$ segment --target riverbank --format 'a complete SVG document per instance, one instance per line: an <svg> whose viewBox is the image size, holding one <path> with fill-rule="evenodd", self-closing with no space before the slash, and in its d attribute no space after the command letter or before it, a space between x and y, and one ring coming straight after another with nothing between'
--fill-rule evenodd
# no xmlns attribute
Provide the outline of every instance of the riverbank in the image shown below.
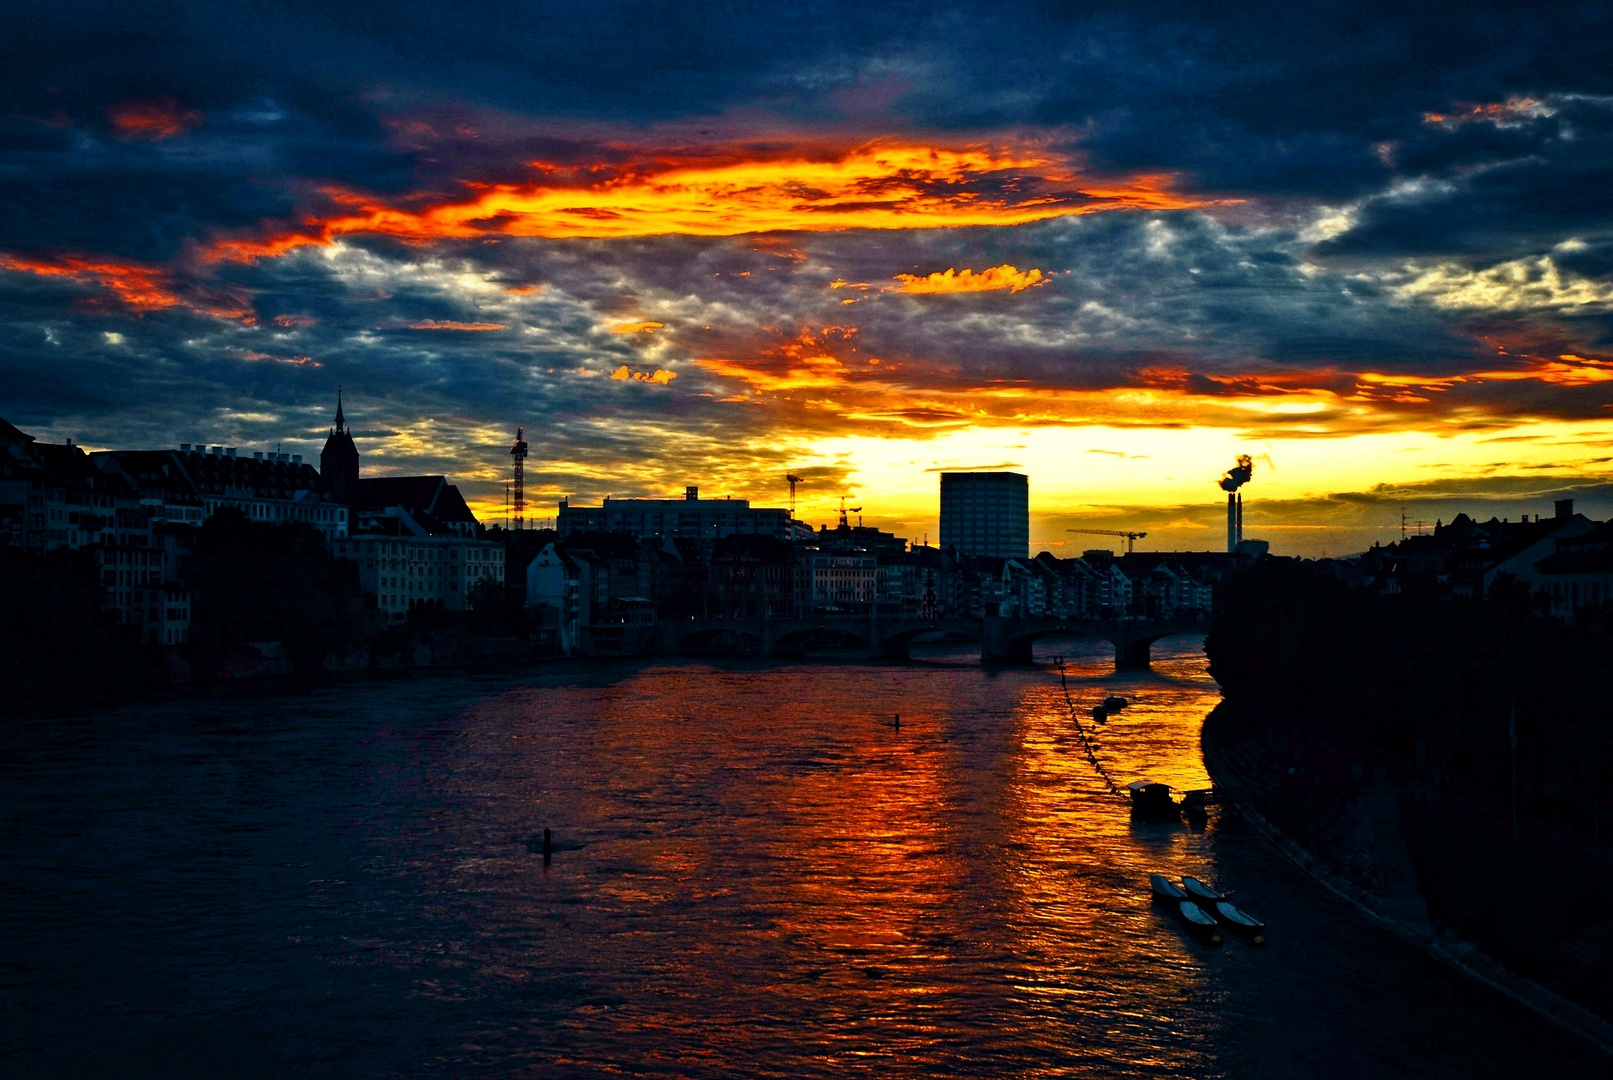
<svg viewBox="0 0 1613 1080"><path fill-rule="evenodd" d="M1284 768L1257 740L1230 738L1229 711L1224 701L1206 718L1201 738L1205 765L1225 803L1308 876L1377 925L1426 954L1528 1008L1561 1029L1613 1057L1613 1023L1563 993L1515 971L1450 930L1432 922L1417 879L1413 857L1401 834L1400 791L1381 769L1350 798L1340 800L1331 809L1330 820L1314 822L1305 845L1298 842L1262 812L1286 804L1279 793L1294 783L1295 767Z"/></svg>

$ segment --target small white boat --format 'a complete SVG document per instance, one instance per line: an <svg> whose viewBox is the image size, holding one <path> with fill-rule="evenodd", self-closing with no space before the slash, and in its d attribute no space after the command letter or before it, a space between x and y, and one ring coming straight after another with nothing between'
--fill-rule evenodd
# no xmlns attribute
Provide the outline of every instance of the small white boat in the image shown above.
<svg viewBox="0 0 1613 1080"><path fill-rule="evenodd" d="M1182 883L1185 890L1193 900L1207 904L1213 904L1224 900L1226 896L1195 877L1185 875L1182 879Z"/></svg>
<svg viewBox="0 0 1613 1080"><path fill-rule="evenodd" d="M1151 892L1154 899L1176 903L1190 899L1188 894L1164 876L1156 873L1150 875L1149 879Z"/></svg>
<svg viewBox="0 0 1613 1080"><path fill-rule="evenodd" d="M1209 935L1210 940L1218 942L1220 938L1217 932L1217 920L1196 903L1190 900L1180 901L1179 908L1181 916L1194 931Z"/></svg>
<svg viewBox="0 0 1613 1080"><path fill-rule="evenodd" d="M1265 944L1263 933L1265 924L1227 901L1223 900L1213 905L1213 910L1217 918L1238 932L1250 936L1255 944Z"/></svg>

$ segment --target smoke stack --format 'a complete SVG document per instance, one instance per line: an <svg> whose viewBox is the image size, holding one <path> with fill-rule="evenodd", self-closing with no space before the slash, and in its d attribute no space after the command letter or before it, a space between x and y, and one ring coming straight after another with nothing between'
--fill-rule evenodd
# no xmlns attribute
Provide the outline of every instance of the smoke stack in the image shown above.
<svg viewBox="0 0 1613 1080"><path fill-rule="evenodd" d="M1243 524L1241 495L1236 493L1241 486L1252 479L1252 458L1248 455L1239 455L1233 468L1228 470L1219 482L1221 488L1228 493L1227 506L1227 549L1229 553L1235 553L1238 545L1242 540Z"/></svg>
<svg viewBox="0 0 1613 1080"><path fill-rule="evenodd" d="M1555 500L1554 506L1556 518L1560 519L1571 518L1574 514L1573 506L1575 500L1569 499Z"/></svg>

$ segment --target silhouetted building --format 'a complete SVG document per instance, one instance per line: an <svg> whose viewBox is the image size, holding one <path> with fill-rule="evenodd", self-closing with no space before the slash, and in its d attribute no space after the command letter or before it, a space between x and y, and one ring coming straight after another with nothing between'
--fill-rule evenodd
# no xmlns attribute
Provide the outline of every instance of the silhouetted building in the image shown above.
<svg viewBox="0 0 1613 1080"><path fill-rule="evenodd" d="M1583 607L1599 607L1613 599L1613 521L1607 521L1586 532L1556 539L1554 552L1533 565L1533 573L1523 578L1549 598L1549 607L1553 614L1563 616L1571 615ZM1575 515L1564 515L1559 509L1559 520L1569 520Z"/></svg>
<svg viewBox="0 0 1613 1080"><path fill-rule="evenodd" d="M328 542L348 534L350 525L349 508L330 499L321 475L298 455L255 451L250 458L238 454L235 447L181 444L179 450L107 451L90 455L96 466L105 473L118 475L139 492L139 502L152 519L197 526L222 507L236 508L252 521L268 525L300 520L320 531Z"/></svg>
<svg viewBox="0 0 1613 1080"><path fill-rule="evenodd" d="M942 548L956 551L963 556L1002 558L1025 558L1028 554L1028 478L1022 474L1003 472L942 473L940 481L940 540Z"/></svg>
<svg viewBox="0 0 1613 1080"><path fill-rule="evenodd" d="M345 423L340 391L337 411L325 445L321 452L319 472L332 499L336 502L351 506L357 503L360 461L356 445Z"/></svg>
<svg viewBox="0 0 1613 1080"><path fill-rule="evenodd" d="M689 486L683 500L621 499L605 498L601 507L573 507L566 498L558 503L556 529L562 537L578 533L624 533L640 539L647 538L678 537L708 540L743 534L767 535L780 540L791 539L790 515L787 509L754 508L744 499L700 499L697 487Z"/></svg>

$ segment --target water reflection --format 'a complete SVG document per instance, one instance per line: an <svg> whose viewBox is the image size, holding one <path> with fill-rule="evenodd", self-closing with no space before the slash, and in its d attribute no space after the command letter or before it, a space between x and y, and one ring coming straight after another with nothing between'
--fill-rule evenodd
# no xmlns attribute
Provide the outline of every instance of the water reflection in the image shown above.
<svg viewBox="0 0 1613 1080"><path fill-rule="evenodd" d="M692 664L543 669L532 676L453 677L340 689L310 699L168 706L22 728L0 747L6 881L0 916L22 931L5 946L6 1049L22 1074L228 1072L236 1074L813 1076L839 1073L1104 1076L1511 1075L1545 1064L1581 1076L1600 1067L1504 1004L1474 993L1337 909L1232 819L1205 828L1135 824L1083 757L1057 680L1046 667L984 670L971 647L930 646L909 666ZM1097 754L1119 782L1146 776L1180 788L1206 785L1197 730L1217 696L1195 639L1161 641L1152 673L1114 673L1110 651L1078 641L1040 643L1038 657L1067 656L1078 706L1119 692L1133 703L1096 733ZM1238 891L1273 926L1270 950L1200 944L1148 906L1147 873L1196 873ZM526 841L549 827L559 848L548 868Z"/></svg>

